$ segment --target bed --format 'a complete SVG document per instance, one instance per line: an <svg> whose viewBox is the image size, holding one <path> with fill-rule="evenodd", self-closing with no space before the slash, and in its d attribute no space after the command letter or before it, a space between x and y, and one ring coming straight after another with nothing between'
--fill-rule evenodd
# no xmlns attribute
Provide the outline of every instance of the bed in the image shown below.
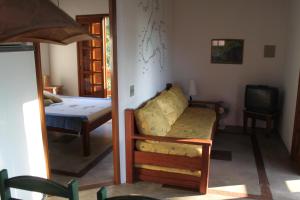
<svg viewBox="0 0 300 200"><path fill-rule="evenodd" d="M58 96L62 99L62 103L55 103L45 107L47 129L54 131L70 133L75 134L81 134L82 140L83 152L84 156L90 156L90 132L108 121L112 118L111 109L111 99L101 98L76 97L66 96Z"/></svg>

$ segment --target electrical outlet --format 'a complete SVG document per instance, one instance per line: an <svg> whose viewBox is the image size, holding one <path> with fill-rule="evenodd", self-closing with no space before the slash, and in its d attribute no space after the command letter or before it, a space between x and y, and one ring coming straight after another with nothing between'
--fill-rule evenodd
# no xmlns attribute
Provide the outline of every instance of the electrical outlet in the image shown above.
<svg viewBox="0 0 300 200"><path fill-rule="evenodd" d="M130 97L133 97L134 95L134 85L131 85L130 88Z"/></svg>

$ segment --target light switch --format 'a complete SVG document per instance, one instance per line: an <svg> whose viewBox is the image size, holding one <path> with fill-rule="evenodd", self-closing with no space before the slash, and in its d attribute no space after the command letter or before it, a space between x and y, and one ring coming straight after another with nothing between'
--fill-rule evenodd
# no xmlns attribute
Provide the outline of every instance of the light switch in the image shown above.
<svg viewBox="0 0 300 200"><path fill-rule="evenodd" d="M133 97L134 95L134 85L131 85L130 88L130 97Z"/></svg>

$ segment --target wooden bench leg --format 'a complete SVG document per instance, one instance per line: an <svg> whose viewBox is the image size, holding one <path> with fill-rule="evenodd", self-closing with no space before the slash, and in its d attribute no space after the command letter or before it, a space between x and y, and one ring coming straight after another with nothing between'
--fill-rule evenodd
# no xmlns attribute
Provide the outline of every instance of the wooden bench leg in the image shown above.
<svg viewBox="0 0 300 200"><path fill-rule="evenodd" d="M90 154L90 137L88 129L88 125L87 122L84 122L82 126L82 130L81 135L82 133L82 138L83 154L85 156L89 156Z"/></svg>
<svg viewBox="0 0 300 200"><path fill-rule="evenodd" d="M256 118L254 117L252 117L252 133L255 133L256 123Z"/></svg>
<svg viewBox="0 0 300 200"><path fill-rule="evenodd" d="M273 122L273 126L272 133L274 134L278 134L279 124L279 118L276 116L272 118Z"/></svg>
<svg viewBox="0 0 300 200"><path fill-rule="evenodd" d="M267 137L269 137L271 135L272 131L272 119L271 118L267 118L266 122L267 120L266 125L267 123Z"/></svg>
<svg viewBox="0 0 300 200"><path fill-rule="evenodd" d="M207 192L209 176L210 160L210 153L211 147L208 145L203 145L202 148L202 163L201 176L199 192L202 194L206 194Z"/></svg>
<svg viewBox="0 0 300 200"><path fill-rule="evenodd" d="M134 141L132 137L133 137L134 133L134 115L133 110L126 110L125 113L125 127L126 145L126 183L133 183L134 179Z"/></svg>
<svg viewBox="0 0 300 200"><path fill-rule="evenodd" d="M244 110L243 117L243 129L244 133L247 133L248 121L248 117L246 113L245 112Z"/></svg>

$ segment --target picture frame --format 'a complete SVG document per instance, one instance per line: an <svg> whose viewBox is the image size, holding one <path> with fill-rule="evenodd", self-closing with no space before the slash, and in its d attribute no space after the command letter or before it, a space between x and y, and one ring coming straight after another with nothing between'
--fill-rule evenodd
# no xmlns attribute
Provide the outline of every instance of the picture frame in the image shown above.
<svg viewBox="0 0 300 200"><path fill-rule="evenodd" d="M211 63L214 64L243 64L243 58L244 44L244 40L240 39L212 39L211 42Z"/></svg>

